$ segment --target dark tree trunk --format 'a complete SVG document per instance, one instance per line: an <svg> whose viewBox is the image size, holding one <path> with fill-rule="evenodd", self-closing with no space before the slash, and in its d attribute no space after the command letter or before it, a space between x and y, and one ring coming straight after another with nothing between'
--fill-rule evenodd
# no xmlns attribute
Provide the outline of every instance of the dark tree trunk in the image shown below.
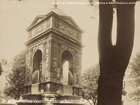
<svg viewBox="0 0 140 105"><path fill-rule="evenodd" d="M117 5L117 41L115 46L112 45L111 37L112 29L113 12L113 8L112 5L108 4L100 4L99 9L100 13L99 26L99 34L98 38L99 48L99 58L100 70L100 74L98 88L98 101L97 105L121 105L122 92L123 78L124 74L128 64L131 54L133 45L134 33L134 4L123 4ZM112 2L112 0L98 0L101 2ZM116 2L124 2L131 1L133 0L119 0Z"/></svg>

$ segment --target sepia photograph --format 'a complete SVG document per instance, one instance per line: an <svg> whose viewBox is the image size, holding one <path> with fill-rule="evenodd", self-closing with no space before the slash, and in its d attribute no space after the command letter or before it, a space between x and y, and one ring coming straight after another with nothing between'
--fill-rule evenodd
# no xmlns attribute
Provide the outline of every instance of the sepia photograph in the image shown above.
<svg viewBox="0 0 140 105"><path fill-rule="evenodd" d="M140 105L140 0L0 0L0 105Z"/></svg>

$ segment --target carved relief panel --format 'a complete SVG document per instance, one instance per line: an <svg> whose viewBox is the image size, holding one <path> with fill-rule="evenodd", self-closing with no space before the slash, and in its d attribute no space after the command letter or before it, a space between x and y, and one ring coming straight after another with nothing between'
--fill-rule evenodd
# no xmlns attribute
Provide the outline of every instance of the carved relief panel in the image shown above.
<svg viewBox="0 0 140 105"><path fill-rule="evenodd" d="M54 21L54 25L55 29L59 30L59 20L55 19Z"/></svg>
<svg viewBox="0 0 140 105"><path fill-rule="evenodd" d="M50 51L51 39L47 39L47 41L45 51L46 49L45 53L46 51L45 56L45 71L44 69L45 73L45 80L47 80L49 75L49 60L50 58L49 57Z"/></svg>
<svg viewBox="0 0 140 105"><path fill-rule="evenodd" d="M77 32L69 26L64 24L63 22L60 22L60 31L64 33L65 34L66 34L75 39L77 39Z"/></svg>
<svg viewBox="0 0 140 105"><path fill-rule="evenodd" d="M60 79L60 75L59 77L60 72L58 71L60 71L59 69L59 65L58 61L59 63L58 50L58 42L53 40L52 43L52 59L51 57L52 61L52 64L50 65L52 65L51 69L50 73L51 71L51 79L53 79L53 81L58 81L59 83Z"/></svg>
<svg viewBox="0 0 140 105"><path fill-rule="evenodd" d="M80 79L80 75L81 69L79 65L77 65L76 68L75 72L76 70L76 80L75 81L77 82L75 82L78 87L79 85Z"/></svg>
<svg viewBox="0 0 140 105"><path fill-rule="evenodd" d="M31 38L38 35L42 33L48 29L50 28L50 22L51 24L50 19L49 19L45 21L36 26L32 29L31 30L29 33L29 38Z"/></svg>
<svg viewBox="0 0 140 105"><path fill-rule="evenodd" d="M31 84L31 50L29 49L27 53L27 54L26 63L27 61L26 70L26 84Z"/></svg>

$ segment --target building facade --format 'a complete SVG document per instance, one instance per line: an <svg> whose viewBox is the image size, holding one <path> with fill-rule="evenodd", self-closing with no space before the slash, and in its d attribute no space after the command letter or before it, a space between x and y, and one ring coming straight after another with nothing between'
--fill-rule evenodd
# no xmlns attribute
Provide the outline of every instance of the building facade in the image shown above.
<svg viewBox="0 0 140 105"><path fill-rule="evenodd" d="M26 65L26 73L24 89L24 95L21 96L23 97L30 98L29 93L33 98L33 94L37 97L41 99L48 99L48 97L52 97L60 100L67 99L80 99L82 95L81 80L81 72L82 46L83 48L82 41L82 35L83 31L82 30L71 17L66 15L60 8L59 10L55 4L55 8L49 9L45 15L40 15L35 18L31 24L27 29L27 30L29 34L28 40L26 43L27 48ZM63 70L63 66L66 61L68 62L69 66L67 71ZM43 94L45 95L42 97L38 95Z"/></svg>

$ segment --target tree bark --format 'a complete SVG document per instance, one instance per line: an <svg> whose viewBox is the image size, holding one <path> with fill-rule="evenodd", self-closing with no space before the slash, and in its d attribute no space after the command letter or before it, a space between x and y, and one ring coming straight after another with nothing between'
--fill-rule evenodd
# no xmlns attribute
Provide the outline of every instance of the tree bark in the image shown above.
<svg viewBox="0 0 140 105"><path fill-rule="evenodd" d="M131 54L133 45L134 35L134 4L123 4L117 5L117 41L115 46L112 45L111 36L112 29L113 11L113 6L110 4L100 4L99 7L99 12L100 10L99 16L100 14L99 25L99 33L98 37L99 51L99 58L100 70L100 74L98 88L98 100L97 105L121 105L122 94L123 78L124 74L128 64ZM99 2L112 2L112 0L99 0ZM117 0L117 2L124 2L131 1L133 0Z"/></svg>

